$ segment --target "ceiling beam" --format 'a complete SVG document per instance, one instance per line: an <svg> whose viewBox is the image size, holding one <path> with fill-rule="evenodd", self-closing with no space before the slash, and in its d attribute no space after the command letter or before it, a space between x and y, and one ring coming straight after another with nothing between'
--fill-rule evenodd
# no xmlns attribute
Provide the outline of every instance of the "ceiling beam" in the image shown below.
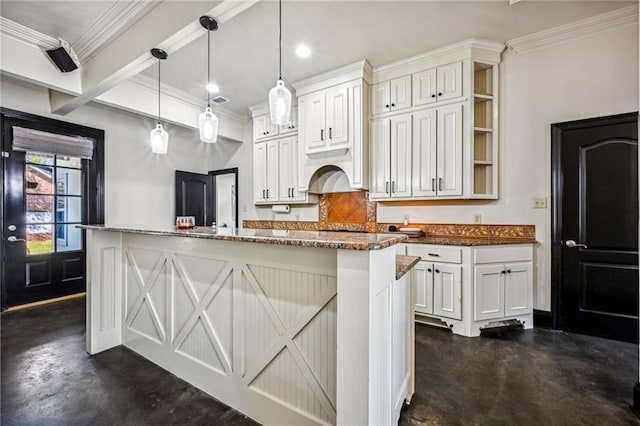
<svg viewBox="0 0 640 426"><path fill-rule="evenodd" d="M201 15L212 15L222 24L257 3L260 0L224 0L216 2L187 2L165 1L152 10L138 22L98 52L81 68L82 76L82 92L77 96L60 95L51 92L50 101L52 113L64 115L93 100L109 90L128 80L155 63L156 59L150 55L149 50L154 47L160 48L171 54L205 34L205 30L200 25L198 19ZM216 4L212 9L211 3Z"/></svg>

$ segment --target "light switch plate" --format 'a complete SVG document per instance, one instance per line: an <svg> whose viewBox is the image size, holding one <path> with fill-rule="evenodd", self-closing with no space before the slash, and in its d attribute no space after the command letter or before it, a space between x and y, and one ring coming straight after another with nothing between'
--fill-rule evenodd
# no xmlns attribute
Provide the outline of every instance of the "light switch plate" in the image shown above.
<svg viewBox="0 0 640 426"><path fill-rule="evenodd" d="M480 214L474 214L473 217L473 222L477 224L483 223L482 222L482 215Z"/></svg>
<svg viewBox="0 0 640 426"><path fill-rule="evenodd" d="M537 209L546 209L547 207L547 198L545 197L536 197L532 199L532 208Z"/></svg>

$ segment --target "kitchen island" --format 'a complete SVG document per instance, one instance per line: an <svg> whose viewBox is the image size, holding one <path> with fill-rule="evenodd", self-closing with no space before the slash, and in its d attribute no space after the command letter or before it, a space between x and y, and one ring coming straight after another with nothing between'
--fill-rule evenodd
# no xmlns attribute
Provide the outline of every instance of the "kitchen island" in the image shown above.
<svg viewBox="0 0 640 426"><path fill-rule="evenodd" d="M85 226L87 237L87 350L91 355L122 344L243 413L264 424L396 424L401 407L413 395L413 306L410 274L396 277L396 244L407 238L403 235L196 228L191 230L151 229L110 226ZM418 259L403 259L403 271L411 268Z"/></svg>

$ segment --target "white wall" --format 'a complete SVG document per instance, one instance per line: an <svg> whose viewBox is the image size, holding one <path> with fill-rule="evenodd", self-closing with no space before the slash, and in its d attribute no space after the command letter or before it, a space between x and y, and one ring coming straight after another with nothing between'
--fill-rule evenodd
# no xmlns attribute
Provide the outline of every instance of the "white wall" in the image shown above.
<svg viewBox="0 0 640 426"><path fill-rule="evenodd" d="M0 106L105 130L105 223L115 224L159 226L170 226L175 224L175 195L174 174L176 169L203 173L207 173L207 144L200 143L198 132L175 126L165 127L170 135L168 155L153 155L148 142L150 130L155 126L154 120L93 103L84 106L66 116L51 115L47 89L5 77L0 80Z"/></svg>
<svg viewBox="0 0 640 426"><path fill-rule="evenodd" d="M501 76L499 200L493 202L479 201L448 201L401 204L378 204L378 222L402 222L403 215L409 214L412 222L437 223L472 223L474 214L482 214L482 223L499 224L535 224L537 239L534 308L550 311L550 200L551 194L550 125L554 123L629 112L638 110L638 27L627 27L603 34L588 37L519 56L507 51L503 55L503 62L500 68ZM265 208L255 208L252 203L252 151L250 125L245 132L245 143L232 153L224 167L239 167L240 185L240 219L317 220L317 207L296 207L287 215L275 215ZM549 209L531 209L531 198L547 196Z"/></svg>

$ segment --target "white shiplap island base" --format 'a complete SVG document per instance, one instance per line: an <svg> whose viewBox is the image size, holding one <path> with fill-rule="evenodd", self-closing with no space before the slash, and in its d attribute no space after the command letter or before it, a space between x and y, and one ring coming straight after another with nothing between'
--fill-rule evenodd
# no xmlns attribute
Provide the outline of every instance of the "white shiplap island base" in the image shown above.
<svg viewBox="0 0 640 426"><path fill-rule="evenodd" d="M354 424L397 424L401 405L413 395L413 307L409 274L395 280L396 244L403 239L399 236L283 231L252 231L196 229L192 231L145 230L116 227L84 226L87 231L87 350L91 355L122 344L262 424Z"/></svg>

